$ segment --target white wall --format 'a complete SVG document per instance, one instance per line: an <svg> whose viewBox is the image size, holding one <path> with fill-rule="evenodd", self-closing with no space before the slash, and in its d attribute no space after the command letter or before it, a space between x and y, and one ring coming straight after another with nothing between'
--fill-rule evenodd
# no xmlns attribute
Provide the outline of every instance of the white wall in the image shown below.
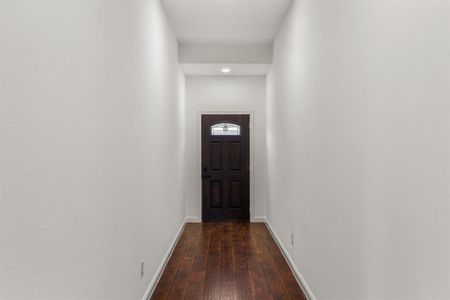
<svg viewBox="0 0 450 300"><path fill-rule="evenodd" d="M274 64L268 76L267 124L268 130L269 183L268 218L317 299L390 299L394 300L433 299L450 299L450 222L449 173L450 31L450 1L404 1L370 0L358 1L296 0L279 32L274 48ZM295 234L293 247L290 242L290 232Z"/></svg>
<svg viewBox="0 0 450 300"><path fill-rule="evenodd" d="M180 170L184 157L184 122L183 75L179 72L177 44L159 1L59 1L55 0L39 1L0 1L0 299L141 299L184 219L183 174ZM140 279L140 259L145 260L145 277Z"/></svg>
<svg viewBox="0 0 450 300"><path fill-rule="evenodd" d="M181 63L198 64L216 64L220 63L233 64L270 64L272 61L272 44L197 44L181 43L179 50L179 59Z"/></svg>
<svg viewBox="0 0 450 300"><path fill-rule="evenodd" d="M201 221L201 200L199 154L199 112L253 112L253 147L250 152L254 163L251 172L251 179L253 183L252 197L253 201L250 213L252 218L265 216L265 189L267 177L266 167L265 126L265 78L261 76L247 76L188 76L186 82L186 179L185 184L186 216L192 221Z"/></svg>

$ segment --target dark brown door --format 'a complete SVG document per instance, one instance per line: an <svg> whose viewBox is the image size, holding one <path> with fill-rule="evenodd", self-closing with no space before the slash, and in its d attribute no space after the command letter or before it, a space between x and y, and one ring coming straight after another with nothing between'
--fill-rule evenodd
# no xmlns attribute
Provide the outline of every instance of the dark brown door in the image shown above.
<svg viewBox="0 0 450 300"><path fill-rule="evenodd" d="M202 164L201 168L202 172L202 217L203 221L249 221L249 186L250 180L249 175L249 115L202 115Z"/></svg>

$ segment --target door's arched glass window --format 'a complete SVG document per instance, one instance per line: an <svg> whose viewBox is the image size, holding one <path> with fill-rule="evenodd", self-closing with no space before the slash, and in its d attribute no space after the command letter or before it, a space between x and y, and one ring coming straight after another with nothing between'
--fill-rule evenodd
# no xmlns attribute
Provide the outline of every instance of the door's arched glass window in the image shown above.
<svg viewBox="0 0 450 300"><path fill-rule="evenodd" d="M211 135L228 135L226 136L233 135L240 135L240 126L235 124L229 123L221 123L211 126Z"/></svg>

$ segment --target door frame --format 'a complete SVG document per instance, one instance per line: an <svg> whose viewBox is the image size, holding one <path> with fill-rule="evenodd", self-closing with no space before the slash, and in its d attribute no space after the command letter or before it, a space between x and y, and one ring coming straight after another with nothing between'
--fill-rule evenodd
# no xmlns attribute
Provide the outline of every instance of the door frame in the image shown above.
<svg viewBox="0 0 450 300"><path fill-rule="evenodd" d="M250 122L249 127L250 132L249 137L249 157L249 192L250 196L249 203L250 222L253 222L254 210L254 183L253 179L254 159L253 151L254 139L254 111L230 111L214 110L212 111L197 111L197 164L196 172L197 180L196 178L197 186L196 192L197 196L197 208L198 218L199 222L202 222L202 198L201 161L201 157L202 141L201 137L202 127L202 115L227 114L234 115L249 115Z"/></svg>

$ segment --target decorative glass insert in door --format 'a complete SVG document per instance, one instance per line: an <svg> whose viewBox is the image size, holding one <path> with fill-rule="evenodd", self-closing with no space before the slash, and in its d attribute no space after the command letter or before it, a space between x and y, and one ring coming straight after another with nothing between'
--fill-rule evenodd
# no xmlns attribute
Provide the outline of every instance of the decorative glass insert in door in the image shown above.
<svg viewBox="0 0 450 300"><path fill-rule="evenodd" d="M220 123L211 126L211 135L224 135L228 136L233 135L240 135L240 126L235 124L229 123Z"/></svg>

